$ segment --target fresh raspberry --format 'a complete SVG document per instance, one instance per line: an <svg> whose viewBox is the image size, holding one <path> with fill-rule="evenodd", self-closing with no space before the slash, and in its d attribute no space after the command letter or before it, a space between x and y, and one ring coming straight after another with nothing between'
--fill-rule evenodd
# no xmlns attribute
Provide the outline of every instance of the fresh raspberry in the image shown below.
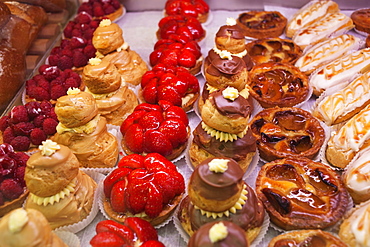
<svg viewBox="0 0 370 247"><path fill-rule="evenodd" d="M56 100L60 97L66 95L66 89L61 85L56 85L52 87L50 91L50 95L51 99Z"/></svg>
<svg viewBox="0 0 370 247"><path fill-rule="evenodd" d="M73 21L70 21L66 26L63 31L64 36L67 38L72 38L72 34L74 23Z"/></svg>
<svg viewBox="0 0 370 247"><path fill-rule="evenodd" d="M63 80L62 82L61 78L57 78L53 80L50 82L50 88L51 88L58 85L62 85L63 84Z"/></svg>
<svg viewBox="0 0 370 247"><path fill-rule="evenodd" d="M60 68L62 70L68 69L73 67L73 63L72 58L69 57L64 55L59 58L58 63L57 62L58 68Z"/></svg>
<svg viewBox="0 0 370 247"><path fill-rule="evenodd" d="M28 90L28 88L37 86L37 82L32 78L26 81L26 90Z"/></svg>
<svg viewBox="0 0 370 247"><path fill-rule="evenodd" d="M41 87L33 87L28 89L28 95L32 98L36 99L38 101L47 100L51 99L50 98L49 92L45 89Z"/></svg>
<svg viewBox="0 0 370 247"><path fill-rule="evenodd" d="M94 30L98 27L101 20L95 20L91 21L89 25L90 25L90 27Z"/></svg>
<svg viewBox="0 0 370 247"><path fill-rule="evenodd" d="M88 39L86 40L91 40L93 38L94 30L96 29L91 29L90 25L89 27L90 29L85 30L83 34L83 38Z"/></svg>
<svg viewBox="0 0 370 247"><path fill-rule="evenodd" d="M88 61L88 58L83 54L85 53L76 51L75 53L74 51L73 58L73 65L76 67L82 67L86 65L87 65Z"/></svg>
<svg viewBox="0 0 370 247"><path fill-rule="evenodd" d="M46 64L42 65L41 65L39 69L39 73L47 80L50 81L58 77L59 77L60 73L61 73L59 69L55 66L45 65Z"/></svg>
<svg viewBox="0 0 370 247"><path fill-rule="evenodd" d="M22 152L13 152L15 151L12 152L8 154L9 156L10 157L15 160L19 168L20 167L25 167L26 165L26 163L29 158L29 157L26 153Z"/></svg>
<svg viewBox="0 0 370 247"><path fill-rule="evenodd" d="M59 55L51 54L50 56L49 54L48 61L48 62L50 65L57 66L59 61L60 56Z"/></svg>
<svg viewBox="0 0 370 247"><path fill-rule="evenodd" d="M73 50L79 48L84 48L86 46L86 42L87 42L84 38L80 37L73 37L70 41L70 45L72 49Z"/></svg>
<svg viewBox="0 0 370 247"><path fill-rule="evenodd" d="M44 119L47 118L43 115L41 115L37 116L36 118L34 118L33 122L36 128L37 127L42 127Z"/></svg>
<svg viewBox="0 0 370 247"><path fill-rule="evenodd" d="M63 86L65 90L65 92L70 88L78 88L80 87L80 83L78 83L75 79L71 77L72 78L67 78L64 83L64 86Z"/></svg>
<svg viewBox="0 0 370 247"><path fill-rule="evenodd" d="M51 118L46 118L43 123L43 129L46 135L52 135L56 133L56 127L58 124L59 123L55 120Z"/></svg>
<svg viewBox="0 0 370 247"><path fill-rule="evenodd" d="M87 58L91 58L95 57L96 49L93 45L88 45L84 48L83 52Z"/></svg>
<svg viewBox="0 0 370 247"><path fill-rule="evenodd" d="M83 12L87 12L88 14L90 10L91 12L91 5L87 2L83 2L78 9L78 13Z"/></svg>
<svg viewBox="0 0 370 247"><path fill-rule="evenodd" d="M33 119L39 115L40 115L42 110L41 111L40 103L37 101L32 101L27 103L26 102L25 106L27 110L28 116L32 119Z"/></svg>
<svg viewBox="0 0 370 247"><path fill-rule="evenodd" d="M5 179L0 185L0 190L4 197L9 200L13 200L17 198L23 193L23 189L21 185L18 183L17 183L15 179Z"/></svg>
<svg viewBox="0 0 370 247"><path fill-rule="evenodd" d="M29 138L25 136L16 136L10 143L14 148L15 150L20 151L27 151L29 149L31 142Z"/></svg>
<svg viewBox="0 0 370 247"><path fill-rule="evenodd" d="M43 130L39 128L34 128L30 134L30 139L32 144L37 145L41 145L42 143L43 140L44 142L47 138L47 136Z"/></svg>
<svg viewBox="0 0 370 247"><path fill-rule="evenodd" d="M13 133L17 136L29 136L33 128L35 127L33 123L29 122L22 122L15 124L13 127Z"/></svg>
<svg viewBox="0 0 370 247"><path fill-rule="evenodd" d="M76 23L85 24L89 24L92 19L91 15L84 11L80 11L82 12L79 12L77 16L76 16L74 20Z"/></svg>
<svg viewBox="0 0 370 247"><path fill-rule="evenodd" d="M25 168L27 167L23 166L19 166L21 167L17 167L14 174L14 178L18 181L21 187L25 187L26 186L24 178L25 172Z"/></svg>
<svg viewBox="0 0 370 247"><path fill-rule="evenodd" d="M11 120L12 118L12 123L17 124L15 123L24 122L28 122L29 120L28 114L26 109L24 105L18 105L20 106L16 106L11 110L10 114Z"/></svg>
<svg viewBox="0 0 370 247"><path fill-rule="evenodd" d="M56 121L59 121L55 112L55 108L53 108L55 107L51 108L48 116Z"/></svg>
<svg viewBox="0 0 370 247"><path fill-rule="evenodd" d="M103 7L103 9L106 15L110 14L115 12L116 10L112 5L108 4L104 4Z"/></svg>
<svg viewBox="0 0 370 247"><path fill-rule="evenodd" d="M3 136L3 142L6 143L10 144L11 142L15 137L15 136L11 127L7 127L3 132L2 134Z"/></svg>
<svg viewBox="0 0 370 247"><path fill-rule="evenodd" d="M96 17L104 16L105 14L103 8L101 6L97 6L93 8L93 16L98 16Z"/></svg>
<svg viewBox="0 0 370 247"><path fill-rule="evenodd" d="M4 132L5 130L9 125L10 116L6 115L0 118L0 131Z"/></svg>
<svg viewBox="0 0 370 247"><path fill-rule="evenodd" d="M119 9L121 4L120 4L119 0L112 0L111 3L111 4L115 9Z"/></svg>
<svg viewBox="0 0 370 247"><path fill-rule="evenodd" d="M62 50L61 49L60 56L64 56L64 55L71 58L73 56L73 52L69 46L67 47Z"/></svg>
<svg viewBox="0 0 370 247"><path fill-rule="evenodd" d="M40 107L42 111L42 115L43 113L45 116L49 116L48 115L50 112L51 108L53 108L53 106L49 101L45 100L40 103Z"/></svg>

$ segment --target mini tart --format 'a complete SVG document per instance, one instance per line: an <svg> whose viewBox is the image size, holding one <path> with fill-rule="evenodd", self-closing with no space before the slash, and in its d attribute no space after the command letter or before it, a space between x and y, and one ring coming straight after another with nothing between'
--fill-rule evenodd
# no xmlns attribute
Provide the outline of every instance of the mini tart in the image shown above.
<svg viewBox="0 0 370 247"><path fill-rule="evenodd" d="M288 157L301 157L314 158L318 153L325 140L325 132L319 121L311 115L311 113L299 108L291 107L282 108L276 107L274 108L269 108L261 111L253 118L250 124L252 133L257 140L257 145L261 158L267 161Z"/></svg>
<svg viewBox="0 0 370 247"><path fill-rule="evenodd" d="M164 222L170 217L172 213L179 204L180 203L183 196L183 194L181 194L175 197L174 197L170 204L168 204L164 206L162 211L158 216L154 218L150 218L146 215L135 215L128 213L119 213L114 211L111 206L109 199L105 198L103 200L103 206L106 214L111 218L118 222L119 222L123 223L127 217L135 217L133 216L139 217L146 220L152 224L154 226L160 225L160 224Z"/></svg>
<svg viewBox="0 0 370 247"><path fill-rule="evenodd" d="M296 246L309 246L332 247L346 247L348 246L337 237L328 232L320 230L301 230L299 231L293 231L282 234L275 237L269 243L268 247L275 247Z"/></svg>
<svg viewBox="0 0 370 247"><path fill-rule="evenodd" d="M276 37L278 38L268 38L255 40L250 42L246 44L246 48L250 57L251 57L255 65L268 62L274 62L294 64L297 60L302 54L302 49L292 41L287 39L283 39Z"/></svg>
<svg viewBox="0 0 370 247"><path fill-rule="evenodd" d="M0 206L0 218L14 209L22 207L23 204L29 193L29 189L25 189L23 193L17 198L11 201L5 201L3 205Z"/></svg>
<svg viewBox="0 0 370 247"><path fill-rule="evenodd" d="M359 31L365 32L370 34L370 8L366 8L364 9L360 9L355 11L351 14L351 18L354 24L356 29Z"/></svg>
<svg viewBox="0 0 370 247"><path fill-rule="evenodd" d="M284 230L305 229L322 229L336 224L344 215L348 206L349 200L349 196L338 174L331 168L319 162L315 162L306 158L287 158L285 159L275 160L262 166L256 179L256 191L257 195L264 205L273 223Z"/></svg>
<svg viewBox="0 0 370 247"><path fill-rule="evenodd" d="M276 37L280 36L283 33L287 23L287 19L280 12L276 11L248 11L250 12L245 12L239 15L237 19L237 23L243 28L245 36L251 37L259 39L263 38Z"/></svg>
<svg viewBox="0 0 370 247"><path fill-rule="evenodd" d="M276 63L270 62L272 63L266 63L255 66L250 72L248 78L248 85L251 95L265 108L277 106L282 107L289 107L294 106L304 101L307 97L309 93L309 84L308 77L296 67L290 64Z"/></svg>

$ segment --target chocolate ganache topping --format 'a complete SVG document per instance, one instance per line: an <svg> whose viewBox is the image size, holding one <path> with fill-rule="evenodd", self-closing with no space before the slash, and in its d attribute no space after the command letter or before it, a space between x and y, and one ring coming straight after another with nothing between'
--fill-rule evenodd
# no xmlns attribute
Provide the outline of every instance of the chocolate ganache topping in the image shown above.
<svg viewBox="0 0 370 247"><path fill-rule="evenodd" d="M224 88L223 90L219 90L214 92L210 94L210 100L212 104L222 115L226 115L232 117L234 116L239 117L237 116L247 117L251 114L252 108L247 99L240 95L234 100L227 99L223 96L222 91L225 90Z"/></svg>
<svg viewBox="0 0 370 247"><path fill-rule="evenodd" d="M228 25L224 25L223 27L222 25L216 34L216 37L229 37L235 39L245 39L245 37L243 33L243 31L240 26L236 25L231 25L233 26Z"/></svg>
<svg viewBox="0 0 370 247"><path fill-rule="evenodd" d="M239 73L246 67L245 63L241 58L234 56L233 55L231 60L227 59L223 59L217 55L219 57L217 57L210 61L210 65L207 69L207 72L212 75L216 76L227 75L231 76Z"/></svg>
<svg viewBox="0 0 370 247"><path fill-rule="evenodd" d="M217 157L224 157L231 158L238 162L239 161L244 159L250 153L256 151L256 140L252 133L249 127L247 132L243 137L236 140L232 142L228 141L229 142L222 142L218 140L210 135L205 131L203 129L200 123L193 132L193 141L200 147L213 155Z"/></svg>
<svg viewBox="0 0 370 247"><path fill-rule="evenodd" d="M251 57L247 54L241 58L240 58L236 56L232 55L233 60L223 59L212 49L208 52L208 55L205 61L205 67L207 68L208 65L211 64L216 67L214 69L220 68L217 66L217 63L225 62L228 66L232 68L234 66L239 66L239 71L236 72L238 72L244 67L249 71L253 68L254 64ZM212 61L215 61L213 60L218 60L218 61L215 65ZM233 62L232 62L234 59L235 57L235 61ZM221 72L226 73L224 72L220 69ZM213 75L213 74L208 71L209 73ZM241 62L242 60L243 62L243 63Z"/></svg>

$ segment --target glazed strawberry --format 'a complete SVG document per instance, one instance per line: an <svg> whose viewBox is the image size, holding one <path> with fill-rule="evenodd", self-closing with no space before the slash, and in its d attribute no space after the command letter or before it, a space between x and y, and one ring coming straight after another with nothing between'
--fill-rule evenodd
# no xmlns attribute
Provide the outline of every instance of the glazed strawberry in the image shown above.
<svg viewBox="0 0 370 247"><path fill-rule="evenodd" d="M126 245L125 241L116 234L112 232L100 232L91 239L90 244L93 247L121 247Z"/></svg>
<svg viewBox="0 0 370 247"><path fill-rule="evenodd" d="M171 154L172 153L173 147L169 139L161 132L160 131L151 129L145 132L143 142L143 151L147 153L152 152L156 152L162 154L163 156L167 156Z"/></svg>
<svg viewBox="0 0 370 247"><path fill-rule="evenodd" d="M129 148L128 149L135 153L140 153L144 152L144 137L145 133L143 128L141 125L137 124L134 124L129 127L128 128L124 136L125 145Z"/></svg>
<svg viewBox="0 0 370 247"><path fill-rule="evenodd" d="M125 167L121 167L114 170L105 178L104 183L104 192L105 196L109 198L111 194L111 191L115 183L119 182L117 181L125 180L127 175L132 171L132 169Z"/></svg>
<svg viewBox="0 0 370 247"><path fill-rule="evenodd" d="M183 15L190 16L196 18L198 18L201 22L205 22L207 18L205 15L208 14L209 10L209 6L208 5L205 1L201 0L168 0L166 3L165 7L165 11L167 15Z"/></svg>
<svg viewBox="0 0 370 247"><path fill-rule="evenodd" d="M161 155L157 153L150 153L146 155L142 162L143 162L143 166L149 171L153 172L166 169L171 169L177 171L176 166L170 161Z"/></svg>
<svg viewBox="0 0 370 247"><path fill-rule="evenodd" d="M141 179L131 179L130 183L128 183L125 193L127 202L128 211L133 214L137 214L141 212L144 212L148 197L148 186L149 182L145 180Z"/></svg>
<svg viewBox="0 0 370 247"><path fill-rule="evenodd" d="M162 122L164 121L163 116L161 111L151 111L146 113L139 119L138 125L145 126L144 132L145 131L152 129L158 129Z"/></svg>
<svg viewBox="0 0 370 247"><path fill-rule="evenodd" d="M190 123L189 122L188 118L186 114L180 107L176 106L170 106L165 112L165 119L177 118L181 120L186 126Z"/></svg>
<svg viewBox="0 0 370 247"><path fill-rule="evenodd" d="M136 217L130 217L125 220L124 224L131 228L135 233L136 235L140 240L143 243L150 240L158 240L158 236L156 231L154 227L151 224L144 220L140 218Z"/></svg>
<svg viewBox="0 0 370 247"><path fill-rule="evenodd" d="M158 189L159 186L151 182L149 182L148 185L148 198L146 202L145 208L145 212L149 217L153 218L159 215L162 210L163 200L163 196L162 192Z"/></svg>
<svg viewBox="0 0 370 247"><path fill-rule="evenodd" d="M159 131L163 133L169 140L174 148L175 147L176 147L183 144L183 141L188 139L187 138L188 134L186 125L179 119L175 118L171 119L167 119L167 120L162 122L159 128Z"/></svg>
<svg viewBox="0 0 370 247"><path fill-rule="evenodd" d="M133 124L138 123L139 119L147 112L143 110L136 110L131 114L129 115L120 127L120 130L123 135L125 134L128 128L129 127Z"/></svg>
<svg viewBox="0 0 370 247"><path fill-rule="evenodd" d="M127 181L125 180L120 180L114 184L111 190L110 199L111 206L114 211L117 212L122 213L126 211L125 194L124 192L127 184Z"/></svg>
<svg viewBox="0 0 370 247"><path fill-rule="evenodd" d="M133 241L131 241L135 238L134 233L129 227L119 223L112 220L106 220L99 222L96 226L96 233L107 232L112 232L116 234L120 237L124 239L127 244L132 245L133 245Z"/></svg>
<svg viewBox="0 0 370 247"><path fill-rule="evenodd" d="M147 241L140 246L142 247L165 247L165 245L161 242L154 240L151 240Z"/></svg>
<svg viewBox="0 0 370 247"><path fill-rule="evenodd" d="M123 158L119 161L117 166L120 168L124 167L133 168L144 168L144 163L143 165L144 159L145 158L141 155L137 154L131 154L133 155L129 155L122 157Z"/></svg>

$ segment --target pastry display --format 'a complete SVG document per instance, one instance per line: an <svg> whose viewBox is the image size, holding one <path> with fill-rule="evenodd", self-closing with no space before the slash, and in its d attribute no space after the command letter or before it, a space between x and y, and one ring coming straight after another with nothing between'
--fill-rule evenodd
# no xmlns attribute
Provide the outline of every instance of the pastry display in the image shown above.
<svg viewBox="0 0 370 247"><path fill-rule="evenodd" d="M99 25L94 32L92 40L92 45L96 48L97 52L97 57L105 60L109 61L116 66L124 81L125 82L134 85L138 85L143 75L148 69L147 65L143 60L138 53L131 49L129 45L125 41L123 37L123 31L118 24L114 23L106 19L101 21Z"/></svg>
<svg viewBox="0 0 370 247"><path fill-rule="evenodd" d="M158 235L155 229L151 224L144 220L138 217L129 217L121 224L111 220L105 220L101 221L95 226L96 234L90 241L91 247L99 247L103 245L116 246L123 246L127 245L132 246L149 246L164 247L164 244L158 241Z"/></svg>
<svg viewBox="0 0 370 247"><path fill-rule="evenodd" d="M104 61L98 58L93 58L89 60L89 64L84 67L82 74L82 82L86 87L86 91L92 94L95 99L98 109L100 115L106 118L108 124L120 126L126 117L133 112L134 108L138 105L138 99L135 93L125 85L119 72L115 65L106 60Z"/></svg>
<svg viewBox="0 0 370 247"><path fill-rule="evenodd" d="M29 102L24 105L20 105L13 107L9 113L1 117L0 120L1 142L11 144L15 151L26 151L31 150L39 145L49 137L56 133L56 128L59 122L54 110L54 106L48 101L43 101L39 102L33 101Z"/></svg>
<svg viewBox="0 0 370 247"><path fill-rule="evenodd" d="M185 184L183 176L177 170L176 166L170 161L158 153L150 153L145 156L134 154L123 157L120 161L117 168L110 173L104 180L104 194L103 205L105 213L108 217L122 223L134 216L139 216L152 224L153 226L161 224L168 219L181 200L185 189Z"/></svg>
<svg viewBox="0 0 370 247"><path fill-rule="evenodd" d="M369 144L369 129L368 127L370 123L369 119L370 109L370 105L368 105L349 120L337 131L332 134L328 142L326 149L325 155L328 162L333 166L341 168L345 168L357 153L361 150L365 149Z"/></svg>
<svg viewBox="0 0 370 247"><path fill-rule="evenodd" d="M313 92L315 95L319 95L325 91L332 89L334 92L339 89L347 85L350 81L354 77L359 73L364 73L367 69L370 63L370 48L366 48L351 53L347 55L338 58L334 60L328 64L312 73L309 80L310 85L313 87Z"/></svg>
<svg viewBox="0 0 370 247"><path fill-rule="evenodd" d="M299 68L303 72L309 75L310 74L317 69L331 62L332 61L359 49L361 46L361 40L357 37L347 34L337 36L333 37L319 43L306 49L302 56L296 61L295 66Z"/></svg>
<svg viewBox="0 0 370 247"><path fill-rule="evenodd" d="M276 107L262 110L250 121L251 130L254 136L257 140L257 146L259 150L260 157L267 161L288 157L301 157L314 158L318 153L325 140L325 132L319 121L313 117L311 113L302 109L293 107L286 107L282 108Z"/></svg>
<svg viewBox="0 0 370 247"><path fill-rule="evenodd" d="M291 38L298 32L302 29L304 29L314 23L318 21L328 15L336 13L340 10L338 5L335 1L327 0L321 0L317 1L310 1L305 5L298 10L289 20L286 27L285 33L287 37Z"/></svg>
<svg viewBox="0 0 370 247"><path fill-rule="evenodd" d="M365 8L363 9L359 9L354 11L350 16L357 30L362 32L369 33L370 35L370 30L369 25L370 27L370 20L369 22L370 16L370 8Z"/></svg>
<svg viewBox="0 0 370 247"><path fill-rule="evenodd" d="M324 122L328 125L333 125L344 122L348 120L360 111L370 103L370 96L369 92L370 88L370 71L363 74L352 81L352 82L342 89L330 95L323 97L322 100L318 102L313 111L312 114L319 119Z"/></svg>
<svg viewBox="0 0 370 247"><path fill-rule="evenodd" d="M78 13L85 12L91 15L91 16L99 18L100 17L104 17L108 18L112 21L113 21L119 18L123 13L123 6L120 2L119 0L90 0L86 1L83 1L80 6L79 6L77 11Z"/></svg>
<svg viewBox="0 0 370 247"><path fill-rule="evenodd" d="M234 223L229 221L221 221L217 222L211 222L204 225L199 228L192 236L189 241L187 246L190 247L213 246L224 246L245 247L249 247L249 243L245 235L245 231L240 227Z"/></svg>
<svg viewBox="0 0 370 247"><path fill-rule="evenodd" d="M165 4L165 14L168 15L179 15L188 16L196 18L202 23L206 22L209 16L209 12L210 10L208 5L206 1L202 0L167 0Z"/></svg>
<svg viewBox="0 0 370 247"><path fill-rule="evenodd" d="M251 95L265 108L278 106L281 107L289 107L294 106L308 99L310 90L307 76L300 71L297 67L289 64L269 62L257 65L253 67L249 74L247 86Z"/></svg>
<svg viewBox="0 0 370 247"><path fill-rule="evenodd" d="M170 160L177 158L184 150L190 134L187 115L182 108L173 105L167 101L162 101L157 105L145 103L139 104L135 109L133 113L129 115L125 121L121 125L120 130L123 136L121 144L124 151L128 154L136 153L141 154L154 153L158 153L164 156Z"/></svg>
<svg viewBox="0 0 370 247"><path fill-rule="evenodd" d="M294 246L311 246L334 247L346 247L347 245L343 242L336 236L329 232L320 230L301 230L297 231L293 231L282 234L275 237L269 243L268 247L273 247Z"/></svg>
<svg viewBox="0 0 370 247"><path fill-rule="evenodd" d="M15 152L12 146L8 144L1 144L0 147L1 154L0 157L0 171L2 172L1 176L0 189L0 218L12 210L21 207L29 192L25 184L24 177L24 173L27 161L29 157L28 155L22 152Z"/></svg>
<svg viewBox="0 0 370 247"><path fill-rule="evenodd" d="M288 39L284 39L278 37L274 38L269 38L259 39L251 41L246 44L246 48L250 57L251 57L255 65L263 63L272 62L283 63L294 64L297 60L301 56L302 52L301 48L292 41Z"/></svg>
<svg viewBox="0 0 370 247"><path fill-rule="evenodd" d="M107 131L107 120L98 113L98 107L94 98L90 93L82 92L77 89L70 89L65 96L58 98L55 108L55 112L59 121L57 128L57 132L53 135L51 139L59 144L69 147L81 163L82 167L97 168L109 168L115 166L118 158L118 143L117 138Z"/></svg>
<svg viewBox="0 0 370 247"><path fill-rule="evenodd" d="M347 32L354 27L353 23L351 18L344 14L340 12L329 14L318 20L314 22L310 25L297 31L292 38L293 42L300 46L302 49L310 45L313 45L320 42L325 40L334 34L339 35L343 34Z"/></svg>
<svg viewBox="0 0 370 247"><path fill-rule="evenodd" d="M357 204L364 202L370 199L369 190L369 182L368 178L369 170L369 149L364 149L363 151L359 152L346 168L342 174L342 178L343 182L351 196L354 202Z"/></svg>
<svg viewBox="0 0 370 247"><path fill-rule="evenodd" d="M244 31L245 36L254 38L258 39L276 37L280 36L284 32L287 22L287 18L277 11L250 11L246 12L240 14L237 19L237 23L241 26Z"/></svg>
<svg viewBox="0 0 370 247"><path fill-rule="evenodd" d="M355 207L350 213L349 216L344 219L340 226L339 233L339 238L350 247L367 246L369 242L368 235L369 230L367 226L367 223L369 219L369 206L370 200L369 200Z"/></svg>
<svg viewBox="0 0 370 247"><path fill-rule="evenodd" d="M68 245L63 242L52 230L47 220L42 213L36 210L32 209L26 209L20 208L12 211L0 219L0 237L2 240L1 246L12 247L67 247Z"/></svg>
<svg viewBox="0 0 370 247"><path fill-rule="evenodd" d="M239 165L233 159L223 158L209 158L195 168L190 178L188 188L188 196L182 200L177 216L182 227L186 231L190 237L202 226L210 222L230 221L238 225L244 230L249 243L251 243L257 237L261 230L265 215L263 205L256 196L254 190L246 183L242 180L243 172Z"/></svg>
<svg viewBox="0 0 370 247"><path fill-rule="evenodd" d="M186 69L182 67L176 67L160 63L159 63L143 75L141 82L141 90L139 90L139 96L145 103L156 104L163 100L170 101L173 105L181 107L186 112L190 111L199 96L199 80Z"/></svg>
<svg viewBox="0 0 370 247"><path fill-rule="evenodd" d="M80 222L88 216L92 210L94 195L97 185L95 181L89 176L79 169L80 163L76 157L68 147L56 143L48 139L39 147L39 151L31 155L27 162L25 173L25 181L30 194L26 201L25 206L26 209L35 209L41 212L49 222L52 229Z"/></svg>
<svg viewBox="0 0 370 247"><path fill-rule="evenodd" d="M273 223L284 230L307 229L323 229L336 224L343 217L349 202L349 196L338 174L328 166L321 163L305 158L292 158L280 159L264 164L258 174L256 181L256 192L259 198L263 203Z"/></svg>

